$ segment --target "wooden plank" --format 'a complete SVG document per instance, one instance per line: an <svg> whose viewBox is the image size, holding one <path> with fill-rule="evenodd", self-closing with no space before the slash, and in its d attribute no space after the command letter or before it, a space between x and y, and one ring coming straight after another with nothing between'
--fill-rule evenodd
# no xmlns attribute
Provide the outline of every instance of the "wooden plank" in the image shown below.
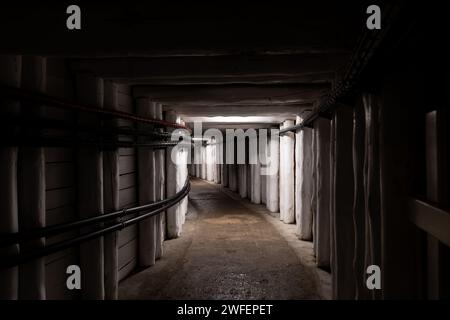
<svg viewBox="0 0 450 320"><path fill-rule="evenodd" d="M128 173L130 174L125 174L120 176L119 189L121 190L128 189L128 188L136 186L136 174L134 173Z"/></svg>
<svg viewBox="0 0 450 320"><path fill-rule="evenodd" d="M442 151L446 146L441 139L444 134L443 128L440 122L442 115L439 111L433 111L426 114L426 166L427 180L426 191L428 200L435 203L443 203L442 194L443 185L442 181L444 173L444 169L447 165L441 156ZM440 299L447 288L444 288L444 275L448 266L445 266L445 259L442 245L439 241L441 235L438 232L437 237L432 233L429 232L427 236L427 253L428 257L427 261L428 277L428 299ZM439 223L444 221L427 220L427 227L439 228ZM450 230L447 223L447 234ZM436 219L436 214L432 217Z"/></svg>
<svg viewBox="0 0 450 320"><path fill-rule="evenodd" d="M46 192L46 210L49 210L75 203L75 191L74 187L66 187L68 188L54 189Z"/></svg>
<svg viewBox="0 0 450 320"><path fill-rule="evenodd" d="M49 265L53 263L58 260L62 259L67 256L69 255L73 255L77 257L78 260L78 252L79 252L77 247L73 247L60 251L56 252L45 257L46 265Z"/></svg>
<svg viewBox="0 0 450 320"><path fill-rule="evenodd" d="M123 84L116 84L118 92L122 94L124 94L130 96L131 96L131 89L129 85Z"/></svg>
<svg viewBox="0 0 450 320"><path fill-rule="evenodd" d="M47 76L49 77L62 78L68 78L70 79L72 75L72 71L70 70L69 70L66 58L62 57L58 57L52 56L54 57L47 57Z"/></svg>
<svg viewBox="0 0 450 320"><path fill-rule="evenodd" d="M135 148L119 148L119 155L121 156L125 156L129 155L127 156L135 155Z"/></svg>
<svg viewBox="0 0 450 320"><path fill-rule="evenodd" d="M118 135L118 140L122 142L131 142L135 141L135 138L133 136L127 135Z"/></svg>
<svg viewBox="0 0 450 320"><path fill-rule="evenodd" d="M120 208L125 208L137 203L136 187L131 187L126 189L120 190L119 195L119 204Z"/></svg>
<svg viewBox="0 0 450 320"><path fill-rule="evenodd" d="M75 111L69 111L61 108L49 106L45 106L45 117L49 119L56 120L63 120L67 122L70 122L74 120Z"/></svg>
<svg viewBox="0 0 450 320"><path fill-rule="evenodd" d="M75 299L78 294L77 290L68 290L66 286L66 282L67 278L66 270L67 266L74 264L78 264L78 255L74 252L69 253L59 259L52 262L46 265L46 298L50 300L55 299L61 300L62 299Z"/></svg>
<svg viewBox="0 0 450 320"><path fill-rule="evenodd" d="M68 162L73 161L74 157L74 154L73 149L69 148L47 148L45 149L46 157L46 163L61 162Z"/></svg>
<svg viewBox="0 0 450 320"><path fill-rule="evenodd" d="M123 280L126 277L136 268L137 264L137 258L134 259L129 262L129 263L119 270L119 281Z"/></svg>
<svg viewBox="0 0 450 320"><path fill-rule="evenodd" d="M69 187L73 186L75 182L74 180L75 170L73 162L61 162L59 163L47 163L45 172L46 176L46 190L50 190L60 188Z"/></svg>
<svg viewBox="0 0 450 320"><path fill-rule="evenodd" d="M410 217L412 222L418 227L434 237L446 245L450 247L450 213L436 207L430 204L420 200L416 199L410 199L409 203L410 209Z"/></svg>
<svg viewBox="0 0 450 320"><path fill-rule="evenodd" d="M132 239L134 240L130 241L119 249L119 259L118 263L119 267L119 270L132 260L136 258L137 254L137 251L138 243L137 239Z"/></svg>
<svg viewBox="0 0 450 320"><path fill-rule="evenodd" d="M120 156L119 163L119 173L120 175L132 173L136 171L135 166L135 157L133 156Z"/></svg>
<svg viewBox="0 0 450 320"><path fill-rule="evenodd" d="M76 209L75 211L75 206L71 204L70 204L52 209L46 210L46 225L49 226L62 223L73 221L78 219Z"/></svg>
<svg viewBox="0 0 450 320"><path fill-rule="evenodd" d="M137 237L138 233L137 225L132 225L128 227L119 232L118 247L120 248L126 245L127 243L131 241Z"/></svg>
<svg viewBox="0 0 450 320"><path fill-rule="evenodd" d="M52 96L63 98L68 98L73 97L74 93L73 86L73 82L69 79L61 77L49 76L47 78L47 94L51 95Z"/></svg>
<svg viewBox="0 0 450 320"><path fill-rule="evenodd" d="M119 151L119 172L120 176L119 183L119 206L122 208L131 206L136 204L137 198L136 181L135 152L134 148L121 148ZM138 247L137 236L138 232L137 225L133 225L119 232L119 238L118 242L119 250L119 259L118 263L119 269L119 281L127 276L137 265L137 253ZM127 85L118 84L118 110L132 113L134 110L130 87ZM133 123L125 120L119 119L118 123L119 127L133 127ZM133 141L133 137L125 136L127 137L118 137L122 141Z"/></svg>
<svg viewBox="0 0 450 320"><path fill-rule="evenodd" d="M132 121L123 119L117 119L117 121L118 127L125 128L132 128L134 127L134 123Z"/></svg>
<svg viewBox="0 0 450 320"><path fill-rule="evenodd" d="M125 95L125 94L119 92L118 95L118 110L121 111L125 112L132 113L134 108L133 107L132 99L129 95Z"/></svg>

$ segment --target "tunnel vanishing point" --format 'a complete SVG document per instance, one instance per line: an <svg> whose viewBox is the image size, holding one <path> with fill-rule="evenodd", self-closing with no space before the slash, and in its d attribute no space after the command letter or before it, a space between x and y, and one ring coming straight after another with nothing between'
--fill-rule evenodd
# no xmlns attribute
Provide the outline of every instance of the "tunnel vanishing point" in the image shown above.
<svg viewBox="0 0 450 320"><path fill-rule="evenodd" d="M449 51L444 39L448 32L444 7L378 0L380 28L368 28L367 0L352 4L319 0L292 4L266 3L193 3L167 4L135 1L79 4L80 24L71 29L66 26L66 6L58 4L27 4L4 1L0 6L0 300L93 299L187 299L344 299L348 300L449 299L449 269L450 221L449 210Z"/></svg>

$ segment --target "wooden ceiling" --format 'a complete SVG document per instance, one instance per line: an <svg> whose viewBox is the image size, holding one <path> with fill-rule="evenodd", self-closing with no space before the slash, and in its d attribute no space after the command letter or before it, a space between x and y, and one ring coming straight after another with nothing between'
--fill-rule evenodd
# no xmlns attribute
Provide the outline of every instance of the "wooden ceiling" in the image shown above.
<svg viewBox="0 0 450 320"><path fill-rule="evenodd" d="M92 72L104 78L132 85L135 96L147 96L155 101L163 103L165 110L174 109L187 116L258 114L279 120L281 116L293 114L309 108L329 90L337 72L345 66L365 24L367 3L350 4L334 1L295 1L298 3L266 2L234 2L156 3L148 1L96 2L84 2L80 3L82 18L82 30L66 30L66 4L33 4L16 2L0 5L2 53L34 54L67 58L72 72Z"/></svg>

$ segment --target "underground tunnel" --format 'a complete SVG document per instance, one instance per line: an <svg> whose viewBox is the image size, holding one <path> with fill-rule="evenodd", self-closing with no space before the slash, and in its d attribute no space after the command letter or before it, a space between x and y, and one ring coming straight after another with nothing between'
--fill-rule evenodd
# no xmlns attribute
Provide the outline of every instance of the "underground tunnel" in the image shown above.
<svg viewBox="0 0 450 320"><path fill-rule="evenodd" d="M448 50L442 36L448 34L442 6L397 2L345 4L328 1L300 1L295 5L260 3L165 3L137 2L85 3L69 8L63 4L23 4L19 1L0 4L0 103L1 107L0 186L0 300L388 300L393 299L448 300L450 227L449 204L449 111Z"/></svg>

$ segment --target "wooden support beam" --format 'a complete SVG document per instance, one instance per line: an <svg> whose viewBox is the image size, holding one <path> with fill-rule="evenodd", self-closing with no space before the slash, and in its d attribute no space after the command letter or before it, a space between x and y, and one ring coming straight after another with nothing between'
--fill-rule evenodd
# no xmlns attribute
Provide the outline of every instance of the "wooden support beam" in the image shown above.
<svg viewBox="0 0 450 320"><path fill-rule="evenodd" d="M450 213L443 210L427 202L416 199L409 199L410 219L415 225L443 243L448 246L450 246Z"/></svg>
<svg viewBox="0 0 450 320"><path fill-rule="evenodd" d="M2 51L28 54L111 57L135 55L178 55L215 53L256 52L298 51L305 52L331 50L341 51L352 49L361 27L361 15L365 9L363 5L342 6L336 3L304 2L296 3L294 7L286 4L277 6L261 3L257 5L238 2L234 4L228 2L214 5L206 3L169 5L163 3L129 1L125 4L115 3L104 4L94 2L84 3L81 7L82 15L81 32L69 32L65 27L65 7L60 5L26 3L27 11L20 0L3 6L1 11L6 13L2 16L0 35L3 42Z"/></svg>
<svg viewBox="0 0 450 320"><path fill-rule="evenodd" d="M443 115L440 111L431 111L426 116L426 157L427 179L427 196L428 200L436 203L442 203L446 201L444 189L448 190L445 182L443 172L446 172L447 162L445 150L446 144L442 137L444 136L445 124L442 119ZM428 299L439 299L443 297L447 289L444 283L445 272L448 272L448 263L445 258L445 249L442 244L440 238L435 237L435 233L440 236L439 228L448 224L449 219L442 218L442 213L432 212L428 209L429 216L424 220L423 213L414 211L417 222L420 222L422 226L432 227L433 233L428 233L427 238L427 247L428 263L427 267L428 273ZM447 236L450 229L446 229ZM443 238L448 241L448 236ZM444 224L439 226L440 222Z"/></svg>
<svg viewBox="0 0 450 320"><path fill-rule="evenodd" d="M189 74L185 75L175 75L169 76L159 75L155 76L149 75L140 78L126 77L122 78L114 77L113 80L119 83L131 85L216 85L239 84L258 84L262 85L267 84L306 84L310 83L317 84L331 84L335 76L335 72L327 71L322 72L316 71L318 72L293 74L276 74L278 73L268 74L240 75L234 75L222 76L219 74L203 75L197 76Z"/></svg>
<svg viewBox="0 0 450 320"><path fill-rule="evenodd" d="M133 93L135 97L140 97L144 96L149 98L153 101L157 101L164 104L177 105L211 105L250 104L281 104L285 103L289 104L310 103L324 96L329 91L329 86L321 84L311 84L309 85L294 85L272 86L254 86L250 85L242 86L241 85L219 86L138 86L134 88Z"/></svg>
<svg viewBox="0 0 450 320"><path fill-rule="evenodd" d="M275 106L263 104L261 105L229 105L221 107L207 106L202 106L180 105L175 108L171 107L167 107L166 109L176 110L179 115L184 119L187 117L203 117L226 116L242 116L240 117L252 116L283 117L290 117L301 114L306 109L310 108L310 104L298 105L277 105Z"/></svg>
<svg viewBox="0 0 450 320"><path fill-rule="evenodd" d="M311 53L306 54L282 55L237 55L215 56L166 57L148 58L132 58L128 57L118 58L88 59L72 60L71 67L74 72L88 70L105 78L117 81L144 82L148 81L157 83L161 80L166 83L197 80L210 82L247 81L272 82L276 79L287 79L287 82L296 82L303 77L303 81L312 80L311 82L322 82L323 77L328 80L331 74L347 63L350 56L346 53Z"/></svg>

